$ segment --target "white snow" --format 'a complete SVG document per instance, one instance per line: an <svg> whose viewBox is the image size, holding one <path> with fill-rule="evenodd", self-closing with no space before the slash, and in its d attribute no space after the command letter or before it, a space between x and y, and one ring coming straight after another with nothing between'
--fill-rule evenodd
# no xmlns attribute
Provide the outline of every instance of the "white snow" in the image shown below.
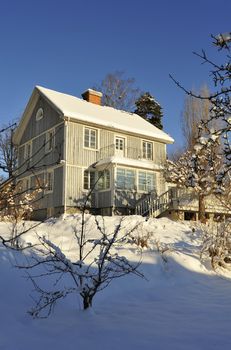
<svg viewBox="0 0 231 350"><path fill-rule="evenodd" d="M49 319L32 319L26 312L32 305L33 286L25 277L26 271L15 269L14 265L23 263L24 259L21 253L12 251L0 246L0 269L1 277L0 300L0 321L1 327L0 350L38 350L45 349L90 350L94 349L127 350L182 350L229 350L231 346L230 324L231 320L231 282L229 274L219 276L210 269L208 262L201 264L199 257L201 240L200 231L184 223L175 223L167 219L151 219L147 221L140 216L130 216L125 219L123 230L129 230L140 222L140 226L135 234L143 235L150 233L149 248L143 249L141 270L147 279L142 279L130 275L113 281L111 285L96 296L91 311L80 311L80 300L75 296L69 297L57 305ZM75 215L51 220L36 227L35 232L29 232L24 239L33 243L37 240L36 235L44 235L62 249L68 259L76 260L76 246L72 228L80 225L80 217ZM123 255L136 262L139 258L136 246L126 244L123 249ZM97 239L93 216L87 216L87 232ZM105 226L108 231L112 230L121 218L105 217ZM0 222L0 235L6 235L9 230L9 224ZM162 259L156 248L156 241L160 247L169 249L164 253L167 263ZM30 252L24 251L27 256Z"/></svg>
<svg viewBox="0 0 231 350"><path fill-rule="evenodd" d="M172 143L175 141L170 136L143 119L143 118L135 114L115 109L110 107L102 106L87 102L74 96L62 93L39 86L35 87L52 102L61 112L65 117L69 117L78 120L105 126L111 128L146 136L147 137L151 137L167 143Z"/></svg>
<svg viewBox="0 0 231 350"><path fill-rule="evenodd" d="M97 167L110 163L124 165L131 166L135 167L148 169L159 170L163 169L163 166L156 164L152 161L141 159L136 160L123 157L115 156L114 156L107 158L103 158L103 159L97 162L96 167Z"/></svg>

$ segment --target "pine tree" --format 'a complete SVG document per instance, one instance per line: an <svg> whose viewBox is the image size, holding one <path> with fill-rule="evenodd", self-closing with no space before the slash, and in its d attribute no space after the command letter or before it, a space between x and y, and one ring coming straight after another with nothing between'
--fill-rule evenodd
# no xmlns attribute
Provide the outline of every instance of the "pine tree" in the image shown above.
<svg viewBox="0 0 231 350"><path fill-rule="evenodd" d="M162 111L162 107L160 105L149 92L145 92L147 93L142 94L136 102L135 101L136 106L136 110L133 112L139 115L146 120L155 126L160 129L163 129L162 121L161 119L163 115Z"/></svg>

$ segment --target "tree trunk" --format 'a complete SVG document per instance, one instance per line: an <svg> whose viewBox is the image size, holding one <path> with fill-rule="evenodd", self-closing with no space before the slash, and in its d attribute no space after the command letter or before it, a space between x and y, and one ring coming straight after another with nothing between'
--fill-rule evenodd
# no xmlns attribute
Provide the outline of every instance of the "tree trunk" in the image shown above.
<svg viewBox="0 0 231 350"><path fill-rule="evenodd" d="M84 310L85 310L92 306L92 301L93 297L88 295L85 295L83 298L83 304Z"/></svg>
<svg viewBox="0 0 231 350"><path fill-rule="evenodd" d="M199 205L199 210L198 217L199 221L203 222L201 223L206 223L205 207L205 196L203 194L199 194L199 199L198 197Z"/></svg>

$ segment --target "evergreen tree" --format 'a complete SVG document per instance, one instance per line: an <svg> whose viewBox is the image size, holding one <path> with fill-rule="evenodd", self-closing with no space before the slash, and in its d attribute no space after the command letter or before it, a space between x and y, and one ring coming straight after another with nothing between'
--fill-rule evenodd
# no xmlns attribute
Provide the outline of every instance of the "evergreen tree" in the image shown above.
<svg viewBox="0 0 231 350"><path fill-rule="evenodd" d="M135 103L136 105L136 110L133 112L139 115L146 120L155 126L160 129L163 129L162 121L161 119L163 115L162 111L162 107L160 105L149 92L142 94L139 98Z"/></svg>

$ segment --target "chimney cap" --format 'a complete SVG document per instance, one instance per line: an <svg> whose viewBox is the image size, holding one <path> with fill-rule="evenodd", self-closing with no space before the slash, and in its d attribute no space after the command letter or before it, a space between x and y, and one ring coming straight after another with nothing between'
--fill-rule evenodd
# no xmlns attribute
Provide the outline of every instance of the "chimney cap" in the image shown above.
<svg viewBox="0 0 231 350"><path fill-rule="evenodd" d="M81 95L84 99L88 93L89 94L101 97L104 95L100 92L89 88L90 89L85 90L82 94L83 95Z"/></svg>

